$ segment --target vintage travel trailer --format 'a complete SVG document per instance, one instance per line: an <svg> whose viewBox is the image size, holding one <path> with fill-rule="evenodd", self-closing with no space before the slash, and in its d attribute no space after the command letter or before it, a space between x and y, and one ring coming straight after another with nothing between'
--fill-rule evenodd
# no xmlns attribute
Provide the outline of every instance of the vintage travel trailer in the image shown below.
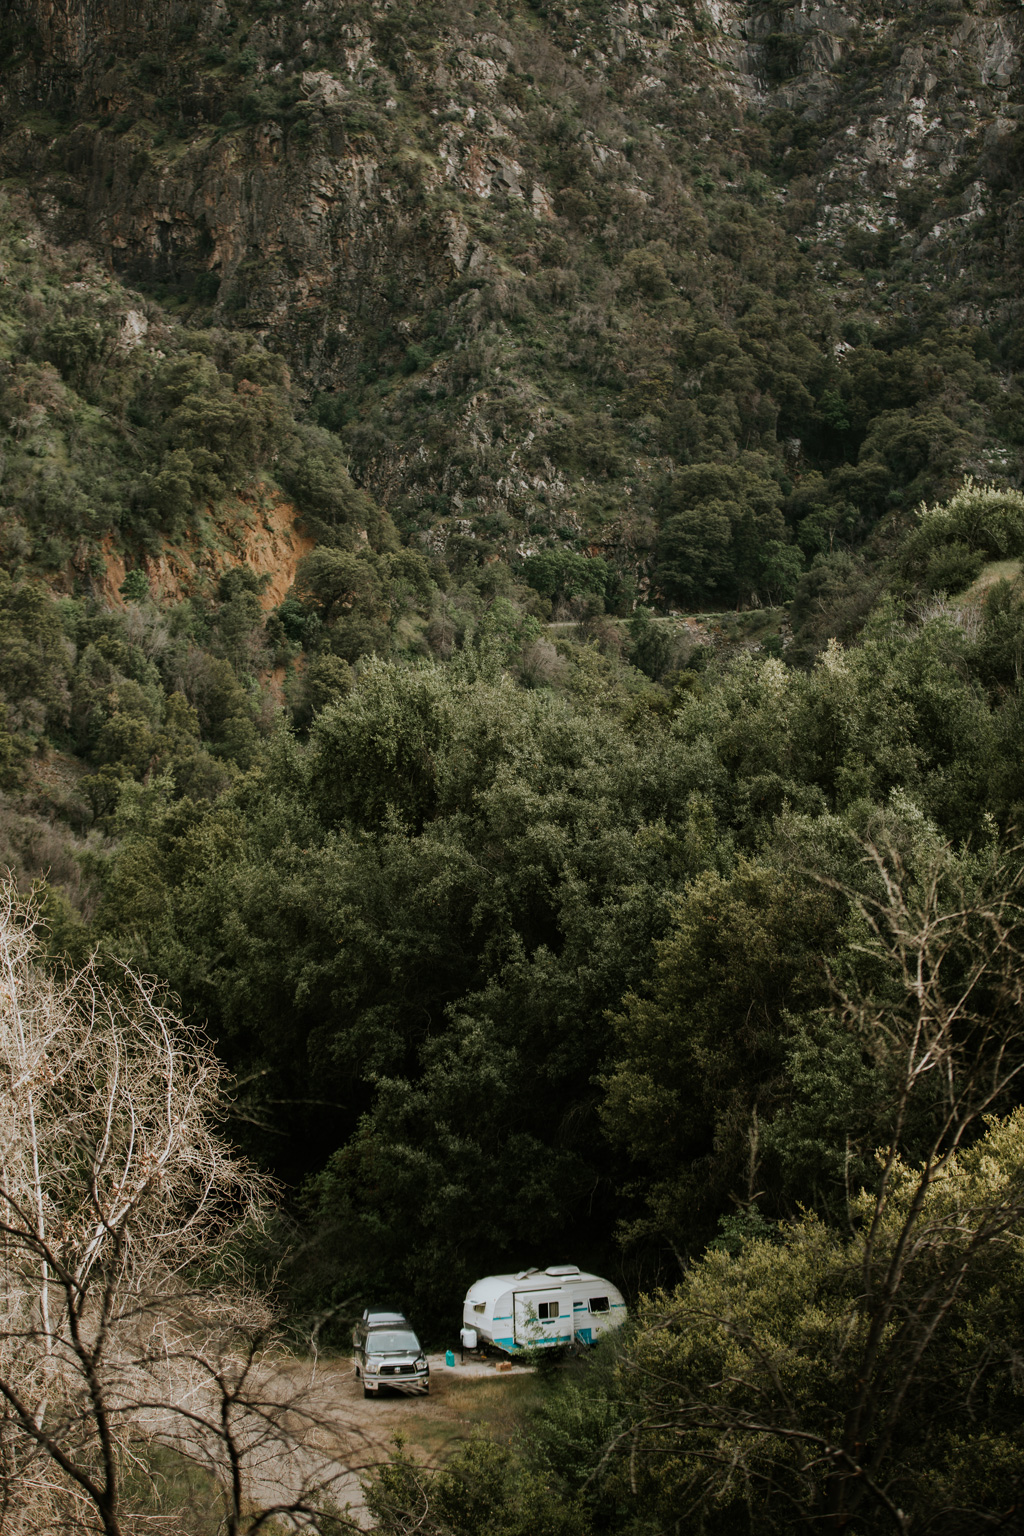
<svg viewBox="0 0 1024 1536"><path fill-rule="evenodd" d="M627 1311L620 1291L606 1280L571 1265L556 1265L543 1270L536 1269L484 1278L472 1285L465 1298L462 1337L467 1348L475 1343L511 1353L527 1348L565 1346L577 1342L591 1344L603 1333L625 1321Z"/></svg>

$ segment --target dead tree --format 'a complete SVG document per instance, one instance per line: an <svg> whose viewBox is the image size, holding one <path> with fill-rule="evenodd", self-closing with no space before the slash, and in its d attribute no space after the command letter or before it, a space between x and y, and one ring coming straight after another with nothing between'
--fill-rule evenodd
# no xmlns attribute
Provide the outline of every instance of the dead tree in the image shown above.
<svg viewBox="0 0 1024 1536"><path fill-rule="evenodd" d="M167 1008L154 983L126 969L115 987L102 983L95 964L58 974L41 967L32 916L9 883L0 890L0 1532L25 1534L70 1529L125 1536L131 1524L122 1496L125 1469L156 1439L175 1441L188 1454L189 1438L179 1432L196 1410L187 1375L171 1362L220 1360L221 1457L199 1456L229 1487L229 1531L259 1530L269 1516L247 1506L241 1466L256 1442L292 1446L287 1403L270 1401L259 1389L251 1349L239 1368L228 1345L242 1339L259 1304L226 1261L244 1231L261 1225L271 1187L220 1135L224 1073L207 1039ZM307 1479L290 1502L305 1510L315 1480Z"/></svg>

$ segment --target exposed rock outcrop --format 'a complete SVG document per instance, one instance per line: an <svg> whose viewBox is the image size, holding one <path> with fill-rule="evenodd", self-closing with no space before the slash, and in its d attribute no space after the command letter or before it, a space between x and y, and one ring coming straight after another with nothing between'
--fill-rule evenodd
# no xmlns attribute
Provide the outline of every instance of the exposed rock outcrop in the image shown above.
<svg viewBox="0 0 1024 1536"><path fill-rule="evenodd" d="M354 448L356 473L389 507L410 496L427 522L433 495L456 517L465 496L496 517L540 518L570 529L582 521L553 461L538 458L535 444L561 419L560 374L587 350L577 338L605 327L622 268L584 297L568 254L586 246L603 262L611 234L619 248L656 244L659 206L670 196L695 229L694 263L708 265L698 168L701 151L736 144L734 179L810 257L840 316L861 301L843 278L850 242L880 240L917 262L917 281L937 287L970 264L976 229L1001 217L991 248L1009 269L1021 220L997 196L1019 173L1024 12L995 1L867 4L865 0L674 0L613 4L605 12L552 2L541 26L528 6L478 16L450 3L407 9L324 0L244 13L231 0L11 1L10 64L0 77L0 171L27 186L53 238L86 241L132 279L253 332L286 356L306 391L333 400L331 422L361 413L368 380L416 371L423 399L459 401L428 464L423 442L388 443L388 409L375 398ZM573 314L573 335L544 364L541 340L511 380L501 361L526 294ZM1006 282L961 315L1007 331L1015 322ZM771 144L773 179L747 185L749 164ZM464 472L465 455L501 455L501 471ZM445 331L446 361L436 363L424 338ZM486 408L499 397L508 402L496 435ZM636 536L623 495L613 513Z"/></svg>
<svg viewBox="0 0 1024 1536"><path fill-rule="evenodd" d="M383 7L354 8L326 0L262 18L249 28L242 54L256 95L294 84L291 121L232 122L233 83L217 60L234 15L224 0L32 3L14 0L23 53L4 79L2 167L36 185L38 208L58 239L86 238L131 274L180 284L209 276L221 307L281 347L317 387L338 386L359 366L362 327L383 321L397 279L407 306L432 304L469 259L457 207L493 200L521 205L539 219L551 219L558 199L536 156L535 129L517 104L532 65L578 94L613 79L629 110L651 120L673 92L696 127L728 121L729 104L764 115L784 111L828 127L811 174L824 234L835 233L836 187L850 188L862 204L848 208L845 223L895 219L894 196L973 169L1018 123L1024 14L985 0L966 15L962 7L868 6L858 1L777 5L710 0L704 5L620 5L598 23L569 8L549 36L533 39L516 21L478 32L459 10L434 10L430 35L413 48L382 30ZM622 113L612 109L580 143L595 175L616 177L648 191L622 158ZM165 91L181 106L172 135L153 132L150 115ZM48 125L22 114L40 106L65 118Z"/></svg>

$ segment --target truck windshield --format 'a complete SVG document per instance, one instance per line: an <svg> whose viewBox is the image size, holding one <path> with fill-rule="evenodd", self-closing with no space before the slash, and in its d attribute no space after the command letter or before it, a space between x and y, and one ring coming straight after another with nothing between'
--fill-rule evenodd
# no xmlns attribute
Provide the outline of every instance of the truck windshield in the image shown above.
<svg viewBox="0 0 1024 1536"><path fill-rule="evenodd" d="M372 1330L367 1338L365 1347L367 1354L420 1353L420 1347L418 1339L412 1331L404 1330Z"/></svg>

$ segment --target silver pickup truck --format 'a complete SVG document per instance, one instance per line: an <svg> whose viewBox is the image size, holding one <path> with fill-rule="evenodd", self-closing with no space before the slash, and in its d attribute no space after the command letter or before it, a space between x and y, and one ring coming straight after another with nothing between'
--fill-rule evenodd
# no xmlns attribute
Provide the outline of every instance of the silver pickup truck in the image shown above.
<svg viewBox="0 0 1024 1536"><path fill-rule="evenodd" d="M362 1380L364 1397L376 1396L382 1389L390 1388L407 1395L425 1395L429 1393L429 1366L417 1336L401 1314L376 1312L369 1309L353 1331L353 1342L356 1376Z"/></svg>

